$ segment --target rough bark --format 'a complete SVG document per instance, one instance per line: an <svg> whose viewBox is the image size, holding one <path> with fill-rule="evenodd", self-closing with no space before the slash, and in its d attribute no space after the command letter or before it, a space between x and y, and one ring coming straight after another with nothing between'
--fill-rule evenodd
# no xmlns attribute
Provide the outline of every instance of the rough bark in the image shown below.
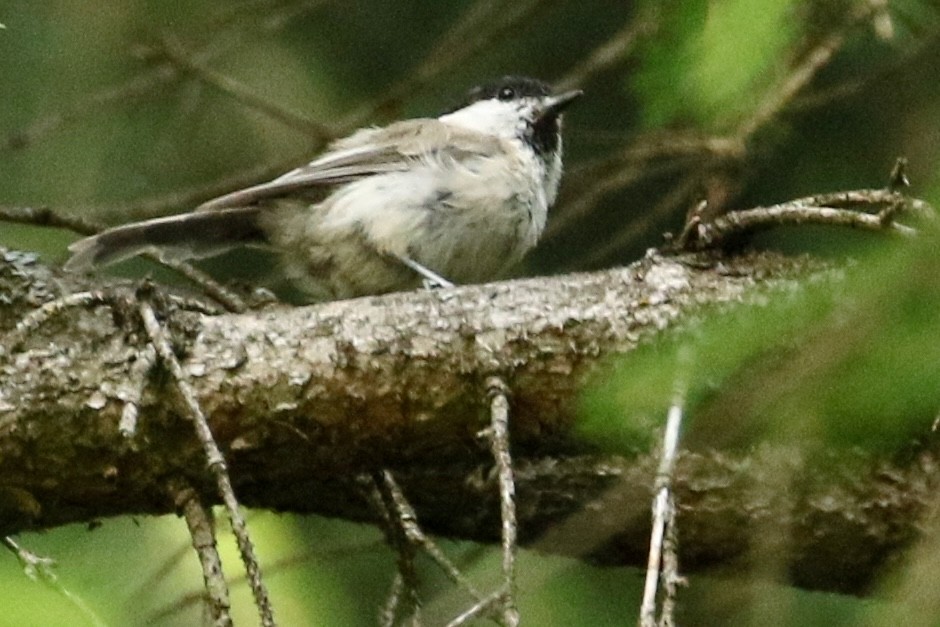
<svg viewBox="0 0 940 627"><path fill-rule="evenodd" d="M486 425L483 380L500 374L512 390L511 419L522 543L603 563L642 563L646 548L654 457L619 458L596 454L572 437L579 390L610 356L629 352L640 342L701 313L703 305L763 301L813 278L838 282L839 272L807 259L757 254L734 257L650 257L628 267L597 273L390 295L295 308L278 307L239 315L210 316L166 310L181 361L227 457L237 493L246 505L283 511L319 513L360 520L375 518L355 482L359 473L380 467L391 467L430 531L480 540L496 539L499 527L497 494L486 447L475 434ZM131 375L145 342L128 307L72 309L49 320L19 346L4 342L0 364L0 532L9 533L122 514L160 514L174 511L167 485L182 477L213 499L203 457L168 378L157 366L140 382ZM809 471L797 450L775 448L730 457L717 453L687 453L680 459L677 480L684 569L747 563L758 553L801 586L858 592L865 589L916 535L918 516L930 499L932 460L925 456L903 468L872 461L870 474L822 475L812 481L786 482ZM0 254L0 330L8 331L25 312L52 297L84 288L75 277L59 277L29 257ZM118 429L122 408L142 388L137 436L127 439ZM116 285L113 293L130 302L134 288Z"/></svg>

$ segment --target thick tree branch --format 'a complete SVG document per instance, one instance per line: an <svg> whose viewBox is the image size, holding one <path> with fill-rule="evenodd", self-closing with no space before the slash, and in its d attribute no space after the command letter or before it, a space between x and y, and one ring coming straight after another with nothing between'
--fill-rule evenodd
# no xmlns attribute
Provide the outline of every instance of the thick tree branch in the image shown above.
<svg viewBox="0 0 940 627"><path fill-rule="evenodd" d="M698 255L651 257L624 268L598 273L399 294L290 309L274 308L248 314L209 316L178 311L168 318L183 370L229 462L236 493L249 506L372 520L375 515L355 482L359 472L391 467L427 530L493 542L499 535L499 502L486 446L475 436L487 423L486 377L497 374L508 383L520 540L525 544L608 563L643 563L649 531L648 505L657 461L653 458L624 459L593 455L570 437L583 380L610 356L630 351L640 341L701 312L701 305L765 299L769 291L789 289L813 277L836 281L838 275L817 262L765 254L723 258ZM152 369L144 387L128 379L141 355L142 332L126 326L120 313L101 306L52 318L26 339L17 353L4 344L0 363L0 532L9 533L120 514L172 512L165 485L173 476L188 480L207 499L217 498L199 446L166 376ZM717 454L679 456L675 482L683 537L682 558L686 570L745 559L753 542L742 530L776 525L792 539L786 559L793 581L817 588L859 590L869 584L883 560L915 537L916 514L930 494L926 466L821 480L797 493L778 494L781 466L794 473L805 472L797 451L771 450L730 459ZM4 254L0 284L12 297L0 301L0 328L8 329L29 309L65 291L87 290L72 277L60 278L31 259ZM126 438L120 419L129 402L140 411L135 437Z"/></svg>

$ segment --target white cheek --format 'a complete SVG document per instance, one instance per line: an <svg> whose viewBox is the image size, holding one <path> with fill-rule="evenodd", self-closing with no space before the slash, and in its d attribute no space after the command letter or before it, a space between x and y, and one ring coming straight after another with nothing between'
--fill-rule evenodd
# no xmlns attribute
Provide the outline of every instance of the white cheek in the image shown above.
<svg viewBox="0 0 940 627"><path fill-rule="evenodd" d="M518 103L490 99L477 102L451 113L442 116L438 119L443 122L478 132L509 138L518 136L522 122L518 109Z"/></svg>

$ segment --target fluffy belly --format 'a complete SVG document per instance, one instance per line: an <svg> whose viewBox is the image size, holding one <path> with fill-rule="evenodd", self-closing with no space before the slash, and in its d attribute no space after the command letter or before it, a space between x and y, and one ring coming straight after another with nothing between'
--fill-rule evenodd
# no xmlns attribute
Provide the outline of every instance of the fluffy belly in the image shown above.
<svg viewBox="0 0 940 627"><path fill-rule="evenodd" d="M398 261L397 256L406 256L456 284L481 282L497 278L535 244L542 224L533 218L533 200L510 194L492 194L484 199L459 192L461 186L410 174L396 174L375 177L347 186L322 203L278 202L270 212L265 227L275 248L281 251L287 272L300 288L319 298L341 298L413 289L422 285L422 277Z"/></svg>

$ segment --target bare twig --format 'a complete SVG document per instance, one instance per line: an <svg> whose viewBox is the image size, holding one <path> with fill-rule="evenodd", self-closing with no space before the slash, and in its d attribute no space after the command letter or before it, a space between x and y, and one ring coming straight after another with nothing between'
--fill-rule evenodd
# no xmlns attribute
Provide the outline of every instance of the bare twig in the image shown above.
<svg viewBox="0 0 940 627"><path fill-rule="evenodd" d="M587 267L597 266L611 259L617 254L623 251L638 234L649 230L656 220L673 213L676 208L687 202L699 188L699 180L694 177L684 177L682 181L675 186L642 215L630 221L628 227L620 231L615 237L592 249L582 256L578 262Z"/></svg>
<svg viewBox="0 0 940 627"><path fill-rule="evenodd" d="M169 340L152 307L146 299L140 299L139 312L145 329L161 361L170 374L183 401L188 416L195 426L196 433L205 453L208 467L215 479L219 493L227 510L239 550L248 574L248 578L263 625L269 627L275 624L269 597L246 525L233 489L224 458L199 404L194 391L187 381Z"/></svg>
<svg viewBox="0 0 940 627"><path fill-rule="evenodd" d="M265 573L269 576L274 573L288 571L300 565L308 565L312 562L323 564L330 564L336 561L358 555L373 555L385 544L381 541L367 541L354 546L344 546L329 550L319 550L319 548L294 552L288 557L277 560L265 565ZM140 618L141 624L175 624L180 622L177 617L185 610L203 602L205 594L201 587L199 590L181 595L174 600ZM141 597L149 594L154 582L159 581L180 562L179 556L175 553L153 575L143 588L135 591L134 596ZM243 572L227 578L232 588L245 581L247 577ZM185 556L191 549L185 546L180 555Z"/></svg>
<svg viewBox="0 0 940 627"><path fill-rule="evenodd" d="M542 241L548 241L566 232L570 225L590 215L604 197L638 183L692 168L696 172L683 177L677 185L684 188L698 183L701 172L708 169L705 164L731 162L743 159L746 154L746 147L736 139L720 137L705 137L685 132L673 132L665 134L659 133L640 138L615 154L573 171L574 183L567 186L566 196L574 198L563 206L563 211L550 220ZM629 241L638 231L631 220L628 224L630 234L619 233L618 247ZM662 211L675 208L664 203Z"/></svg>
<svg viewBox="0 0 940 627"><path fill-rule="evenodd" d="M168 486L176 508L181 511L189 529L193 547L196 552L202 567L205 587L205 594L214 627L229 627L233 624L230 612L231 605L227 585L224 578L221 561L217 548L215 533L211 512L204 507L194 489L182 480L175 480Z"/></svg>
<svg viewBox="0 0 940 627"><path fill-rule="evenodd" d="M190 281L197 286L207 295L219 303L229 312L238 313L246 311L248 307L242 298L223 286L210 276L188 263L176 260L162 258L159 254L147 252L144 256L173 270Z"/></svg>
<svg viewBox="0 0 940 627"><path fill-rule="evenodd" d="M131 367L124 392L119 394L124 403L119 424L119 431L126 438L133 438L137 430L137 426L139 407L144 390L147 384L148 376L156 362L157 357L154 348L150 344L138 352L136 360Z"/></svg>
<svg viewBox="0 0 940 627"><path fill-rule="evenodd" d="M375 502L382 512L387 523L386 529L389 542L395 549L398 559L398 570L380 614L380 624L390 626L396 624L398 615L408 617L413 625L420 625L420 600L418 596L418 579L414 564L416 544L409 537L407 529L415 525L414 514L410 507L402 508L401 503L392 492L389 471L381 471L373 474L371 483L375 490Z"/></svg>
<svg viewBox="0 0 940 627"><path fill-rule="evenodd" d="M416 513L404 494L401 488L390 471L384 469L380 475L381 482L385 484L390 502L393 506L392 514L396 516L408 540L425 551L451 581L462 588L478 601L483 596L443 552L437 544L423 531L418 523Z"/></svg>
<svg viewBox="0 0 940 627"><path fill-rule="evenodd" d="M761 102L748 117L742 121L729 137L693 138L690 143L680 134L664 136L665 147L646 139L636 142L622 153L601 164L605 170L601 177L587 177L591 185L550 222L543 239L548 240L567 230L569 224L590 214L605 196L651 178L650 160L663 157L673 159L672 168L676 170L684 166L696 170L684 176L676 183L677 187L686 189L701 179L701 173L723 163L740 163L749 153L748 143L758 131L777 118L799 95L803 94L819 71L828 65L845 43L852 28L873 17L885 16L884 0L872 0L855 4L846 17L833 27L831 32L803 56L801 63L788 73L778 85L768 91ZM592 251L589 259L578 260L581 265L591 265L610 256L610 251L620 250L632 243L643 230L636 228L631 220L617 238L601 252ZM677 209L689 200L672 194L670 200L659 205L659 215ZM613 172L606 169L612 166L617 167Z"/></svg>
<svg viewBox="0 0 940 627"><path fill-rule="evenodd" d="M892 192L899 192L910 187L910 181L907 175L908 160L904 157L899 157L892 168L888 182L887 189Z"/></svg>
<svg viewBox="0 0 940 627"><path fill-rule="evenodd" d="M687 580L679 574L679 561L678 526L676 522L676 513L675 498L672 494L668 504L666 533L663 545L662 574L661 578L664 591L659 621L659 627L672 627L676 626L675 615L675 610L678 597L678 588L687 584Z"/></svg>
<svg viewBox="0 0 940 627"><path fill-rule="evenodd" d="M188 298L172 294L167 296L167 301L182 310L187 311L194 312L209 316L220 315L225 311L207 302L193 298Z"/></svg>
<svg viewBox="0 0 940 627"><path fill-rule="evenodd" d="M384 469L368 478L368 496L378 510L389 527L392 542L398 552L400 561L403 553L399 543L405 542L426 552L452 582L465 591L478 602L483 600L482 595L460 571L433 540L424 533L417 521L417 515L390 471ZM397 618L401 611L402 596L406 594L413 595L417 587L416 574L402 567L413 568L410 561L405 564L399 564L399 571L393 581L380 614L380 624L390 626L396 623ZM409 605L417 606L418 598L409 599Z"/></svg>
<svg viewBox="0 0 940 627"><path fill-rule="evenodd" d="M708 222L699 222L683 232L689 234L686 249L698 250L719 246L731 239L745 233L786 225L809 224L840 226L872 231L886 231L906 236L914 235L916 231L911 227L894 222L894 217L903 210L912 212L919 216L929 216L934 212L926 202L908 198L891 190L856 190L803 198L777 205L730 212ZM861 210L868 208L878 213L868 213Z"/></svg>
<svg viewBox="0 0 940 627"><path fill-rule="evenodd" d="M501 522L502 571L503 579L502 586L501 613L503 624L513 626L519 624L519 615L515 603L515 559L517 548L517 536L518 532L515 505L515 487L510 449L508 423L508 387L500 377L492 376L486 380L487 393L490 398L491 423L485 434L490 441L491 450L497 469L499 489Z"/></svg>
<svg viewBox="0 0 940 627"><path fill-rule="evenodd" d="M446 627L461 627L476 618L493 614L498 610L506 607L506 590L500 589L479 601L449 622ZM518 619L517 622L512 624L518 624Z"/></svg>
<svg viewBox="0 0 940 627"><path fill-rule="evenodd" d="M8 135L0 149L16 150L25 148L65 126L114 107L121 107L146 97L169 84L178 81L183 74L170 62L162 62L144 69L128 80L66 104L56 111L43 114L21 129ZM324 5L327 0L314 0L305 3L285 2L286 7L263 7L267 13L264 20L258 20L256 16L240 11L231 13L228 18L217 22L214 26L228 30L216 33L209 43L193 52L192 58L200 63L206 63L237 47L244 47L248 38L260 33L266 35L277 32L300 14ZM249 3L244 6L249 10L255 8Z"/></svg>
<svg viewBox="0 0 940 627"><path fill-rule="evenodd" d="M477 0L447 32L443 34L421 63L403 78L386 90L384 94L376 100L354 111L341 122L340 128L348 130L359 126L378 112L387 112L396 108L402 100L420 89L451 68L458 66L482 51L489 49L501 37L513 33L538 11L546 11L549 5L558 0L522 0L508 4L491 0Z"/></svg>
<svg viewBox="0 0 940 627"><path fill-rule="evenodd" d="M555 87L559 92L580 87L593 76L625 61L640 38L652 34L656 29L656 15L645 14L637 16L628 22L618 31L594 49L591 53L572 68L561 78L555 81Z"/></svg>
<svg viewBox="0 0 940 627"><path fill-rule="evenodd" d="M103 290L94 290L67 295L45 303L30 312L17 322L16 326L0 347L0 355L4 355L4 351L16 351L29 335L52 318L61 314L70 308L79 307L90 308L110 304L114 301L114 297Z"/></svg>
<svg viewBox="0 0 940 627"><path fill-rule="evenodd" d="M675 525L675 504L671 486L684 407L685 386L684 376L680 375L677 383L673 401L668 412L659 467L656 474L652 512L652 524L648 562L639 622L642 627L655 627L657 623L656 618L656 601L658 594L658 584L661 578L665 578L665 572L661 567L665 560L671 569L669 590L674 594L677 575L677 554L665 555L663 542L668 530ZM665 603L659 625L670 626L674 623L671 614L666 613ZM664 548L675 550L675 541ZM669 604L670 610L674 603L674 598Z"/></svg>
<svg viewBox="0 0 940 627"><path fill-rule="evenodd" d="M23 568L26 575L34 581L40 582L63 597L78 610L78 611L88 622L97 627L105 627L106 623L82 599L65 588L59 580L53 570L55 562L50 558L41 557L19 545L13 537L7 536L2 539L3 545L16 556Z"/></svg>
<svg viewBox="0 0 940 627"><path fill-rule="evenodd" d="M0 207L0 221L48 227L63 228L82 235L93 235L106 229L103 225L75 216L60 213L47 207ZM237 313L247 310L247 305L240 297L224 287L208 275L186 262L175 260L168 260L155 253L144 253L143 256L173 270L191 282L229 311ZM204 304L197 304L193 301L188 301L193 308L208 310Z"/></svg>
<svg viewBox="0 0 940 627"><path fill-rule="evenodd" d="M0 221L6 222L66 229L81 235L93 235L101 231L104 227L93 221L89 221L77 216L60 214L47 207L27 207L5 206L0 208Z"/></svg>
<svg viewBox="0 0 940 627"><path fill-rule="evenodd" d="M480 616L492 616L502 625L513 627L519 624L520 618L515 602L515 561L518 531L515 504L515 486L509 444L508 421L508 388L501 377L491 376L486 379L486 391L490 401L490 426L479 434L488 438L496 467L500 501L502 559L501 563L502 581L498 589L486 597L481 599L448 623L447 627L459 627Z"/></svg>
<svg viewBox="0 0 940 627"><path fill-rule="evenodd" d="M402 602L402 597L405 587L404 578L399 570L394 576L386 596L385 602L379 610L378 624L382 627L394 627Z"/></svg>
<svg viewBox="0 0 940 627"><path fill-rule="evenodd" d="M768 122L778 117L781 111L799 94L806 88L819 71L827 65L844 44L850 30L855 26L865 21L877 13L883 14L882 7L877 6L877 1L857 2L846 17L846 21L835 29L804 56L803 61L791 71L777 88L769 92L753 114L738 126L737 133L738 137L745 139L750 137Z"/></svg>
<svg viewBox="0 0 940 627"><path fill-rule="evenodd" d="M675 244L678 249L683 250L687 248L691 240L695 235L697 228L701 224L703 215L708 206L707 200L702 200L688 213L683 229L675 240Z"/></svg>
<svg viewBox="0 0 940 627"><path fill-rule="evenodd" d="M163 37L161 51L170 62L185 72L189 73L249 108L259 111L287 127L295 129L308 135L320 143L325 143L336 137L335 131L324 124L287 110L281 105L262 97L234 79L208 67L207 63L186 49L182 42L172 37Z"/></svg>

